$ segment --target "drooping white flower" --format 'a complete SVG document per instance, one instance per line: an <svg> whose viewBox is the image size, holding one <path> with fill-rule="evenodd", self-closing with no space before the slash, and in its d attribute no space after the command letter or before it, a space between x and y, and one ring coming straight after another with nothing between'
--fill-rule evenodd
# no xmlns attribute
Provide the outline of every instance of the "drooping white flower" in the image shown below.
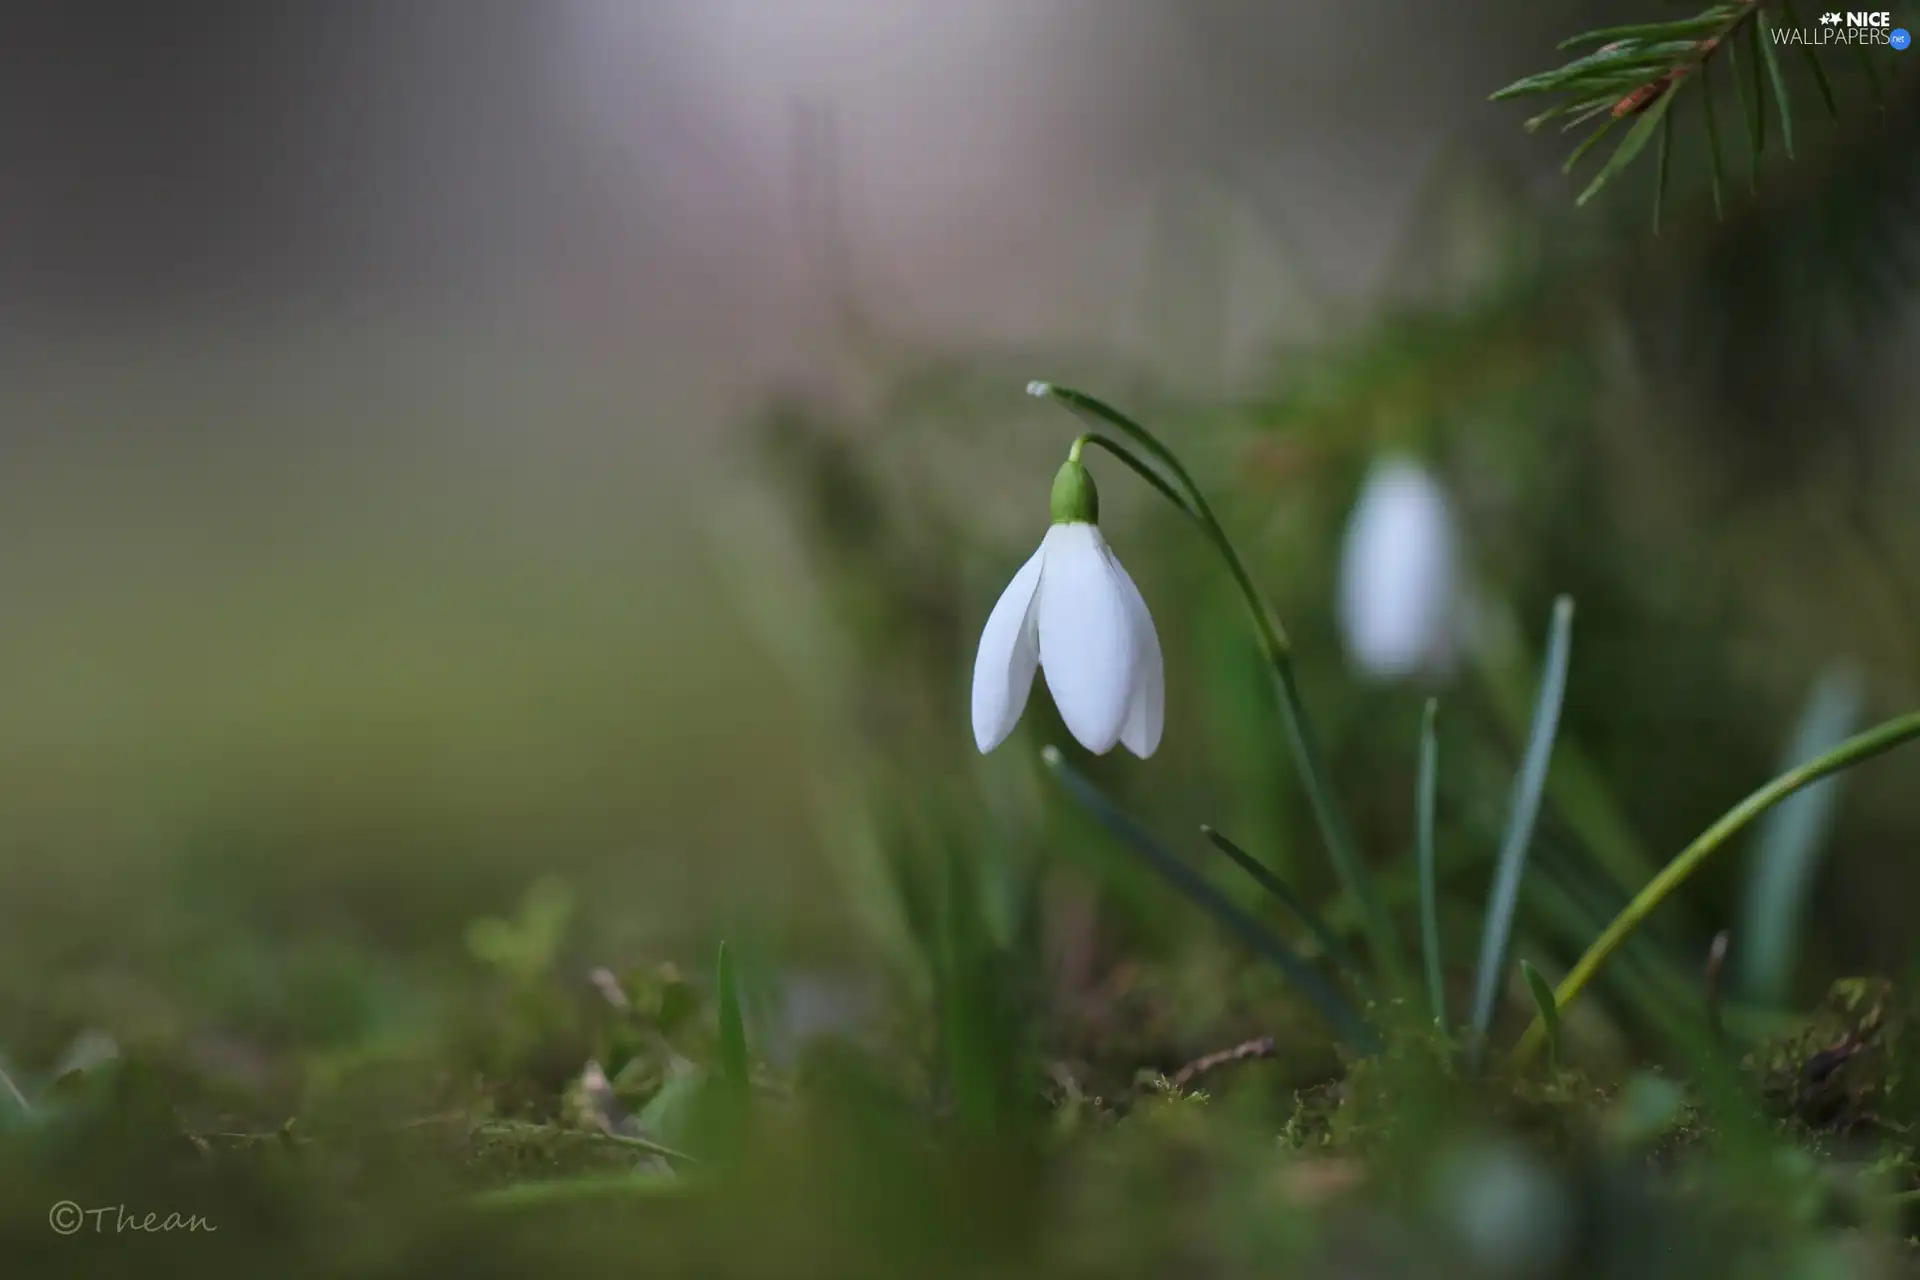
<svg viewBox="0 0 1920 1280"><path fill-rule="evenodd" d="M1106 542L1097 524L1098 502L1091 478L1077 457L1070 457L1055 478L1052 505L1054 522L1037 551L1015 575L986 621L976 659L972 690L972 720L978 750L989 753L1012 733L1027 703L1036 670L1041 671L1068 731L1088 750L1103 755L1119 742L1143 759L1157 749L1164 723L1164 669L1160 644L1144 599Z"/></svg>
<svg viewBox="0 0 1920 1280"><path fill-rule="evenodd" d="M1458 566L1455 527L1450 503L1441 487L1419 463L1401 455L1378 460L1368 475L1346 531L1340 586L1340 616L1349 653L1360 669L1377 678L1390 679L1443 669L1451 663L1457 639Z"/></svg>

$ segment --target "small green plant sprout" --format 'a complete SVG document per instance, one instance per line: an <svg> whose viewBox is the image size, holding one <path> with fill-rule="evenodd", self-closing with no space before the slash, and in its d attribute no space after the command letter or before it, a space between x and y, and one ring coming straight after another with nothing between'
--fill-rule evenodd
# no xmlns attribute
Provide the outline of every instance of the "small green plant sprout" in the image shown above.
<svg viewBox="0 0 1920 1280"><path fill-rule="evenodd" d="M518 913L511 919L488 917L473 920L466 932L467 949L475 958L514 982L525 984L539 979L549 971L564 940L574 909L574 893L565 882L548 876L535 882L524 893Z"/></svg>
<svg viewBox="0 0 1920 1280"><path fill-rule="evenodd" d="M1560 1022L1552 987L1531 963L1523 959L1520 963L1520 969L1546 1030L1550 1064L1558 1066L1560 1059Z"/></svg>
<svg viewBox="0 0 1920 1280"><path fill-rule="evenodd" d="M1159 744L1164 720L1164 670L1158 637L1143 597L1109 547L1099 527L1097 488L1082 460L1085 439L1076 440L1052 482L1052 523L1038 550L1019 569L987 619L978 649L972 688L972 718L976 743L982 753L991 751L1009 736L1023 713L1037 669L1042 671L1059 713L1077 741L1099 755L1121 742L1140 759L1151 756Z"/></svg>

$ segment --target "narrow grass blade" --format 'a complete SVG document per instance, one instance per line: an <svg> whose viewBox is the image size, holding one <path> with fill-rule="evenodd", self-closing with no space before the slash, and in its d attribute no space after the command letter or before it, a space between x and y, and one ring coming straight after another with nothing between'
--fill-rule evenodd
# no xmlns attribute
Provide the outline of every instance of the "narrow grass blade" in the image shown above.
<svg viewBox="0 0 1920 1280"><path fill-rule="evenodd" d="M1643 110L1626 136L1603 167L1578 198L1577 203L1583 205L1595 195L1639 154L1667 114L1678 92L1677 85L1670 85L1653 104Z"/></svg>
<svg viewBox="0 0 1920 1280"><path fill-rule="evenodd" d="M1042 759L1058 778L1070 797L1172 886L1205 911L1288 978L1319 1011L1338 1035L1359 1051L1371 1052L1378 1048L1378 1039L1339 992L1284 942L1230 902L1206 880L1110 802L1096 786L1068 764L1057 748L1049 746L1042 751Z"/></svg>
<svg viewBox="0 0 1920 1280"><path fill-rule="evenodd" d="M1444 1034L1448 1025L1438 924L1438 900L1435 845L1435 815L1437 795L1437 700L1429 698L1424 708L1420 736L1416 790L1416 854L1420 895L1423 956L1431 1011L1437 1024Z"/></svg>
<svg viewBox="0 0 1920 1280"><path fill-rule="evenodd" d="M735 1091L743 1095L749 1090L749 1069L744 1024L734 963L724 940L719 946L716 977L719 1029L719 1056L722 1076Z"/></svg>
<svg viewBox="0 0 1920 1280"><path fill-rule="evenodd" d="M1754 28L1759 34L1759 42L1779 116L1783 151L1788 159L1794 158L1794 142L1792 110L1785 80L1774 46L1774 29L1762 10L1755 17Z"/></svg>
<svg viewBox="0 0 1920 1280"><path fill-rule="evenodd" d="M1211 826L1202 824L1201 833L1223 854L1277 900L1308 929L1327 956L1337 965L1364 982L1364 974L1357 962L1320 915L1278 875L1231 839Z"/></svg>
<svg viewBox="0 0 1920 1280"><path fill-rule="evenodd" d="M1549 1048L1550 1062L1557 1066L1560 1060L1560 1026L1557 1006L1552 988L1532 964L1524 959L1520 961L1520 969L1536 1005L1539 1017L1544 1023Z"/></svg>
<svg viewBox="0 0 1920 1280"><path fill-rule="evenodd" d="M1557 813L1615 884L1628 892L1652 879L1662 865L1640 839L1598 767L1580 750L1578 742L1564 734L1555 746L1555 766L1548 777L1549 796ZM1508 609L1490 605L1480 610L1475 622L1478 641L1475 651L1476 672L1504 732L1512 739L1516 753L1523 749L1531 722L1532 706L1541 671L1535 656L1527 651L1526 637ZM1505 814L1495 824L1497 832Z"/></svg>
<svg viewBox="0 0 1920 1280"><path fill-rule="evenodd" d="M1836 99L1824 69L1812 45L1801 43L1799 48L1830 116L1837 120L1839 116ZM1801 21L1792 0L1783 0L1782 15L1789 27L1805 28L1805 24Z"/></svg>
<svg viewBox="0 0 1920 1280"><path fill-rule="evenodd" d="M1824 851L1842 781L1835 776L1815 784L1773 809L1762 823L1751 857L1740 929L1740 991L1750 998L1777 1005L1786 999L1793 971L1811 882ZM1851 667L1839 666L1826 671L1812 690L1780 765L1784 772L1831 749L1857 729L1862 696L1860 677Z"/></svg>
<svg viewBox="0 0 1920 1280"><path fill-rule="evenodd" d="M1745 101L1754 167L1757 172L1765 147L1766 130L1765 125L1765 66L1766 56L1761 47L1762 38L1758 22L1750 22L1746 29L1750 80Z"/></svg>
<svg viewBox="0 0 1920 1280"><path fill-rule="evenodd" d="M1723 188L1724 184L1724 163L1716 117L1710 70L1712 63L1710 59L1701 64L1700 72L1701 82L1699 91L1702 105L1704 128L1709 150L1711 191L1716 218L1724 218Z"/></svg>
<svg viewBox="0 0 1920 1280"><path fill-rule="evenodd" d="M1545 664L1535 703L1533 722L1520 769L1515 778L1507 824L1486 912L1478 967L1472 1025L1479 1041L1483 1041L1491 1024L1502 981L1523 871L1549 768L1569 666L1573 601L1564 595L1555 602Z"/></svg>
<svg viewBox="0 0 1920 1280"><path fill-rule="evenodd" d="M1756 817L1805 787L1920 736L1920 711L1889 720L1852 737L1816 759L1780 775L1746 797L1701 834L1636 895L1592 945L1563 980L1556 993L1559 1008L1564 1011L1637 927L1713 854ZM1515 1065L1524 1065L1539 1048L1545 1029L1538 1019L1523 1036L1514 1053Z"/></svg>
<svg viewBox="0 0 1920 1280"><path fill-rule="evenodd" d="M1653 232L1657 237L1661 228L1662 215L1670 173L1674 113L1669 110L1662 115L1656 169L1656 183L1654 195L1652 223Z"/></svg>

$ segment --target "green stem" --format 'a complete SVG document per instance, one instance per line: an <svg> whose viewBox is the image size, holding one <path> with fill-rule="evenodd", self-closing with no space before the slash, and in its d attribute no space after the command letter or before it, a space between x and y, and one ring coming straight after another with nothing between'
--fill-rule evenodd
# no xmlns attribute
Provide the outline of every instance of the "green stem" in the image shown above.
<svg viewBox="0 0 1920 1280"><path fill-rule="evenodd" d="M1353 898L1364 919L1376 963L1400 986L1405 974L1391 922L1377 904L1345 818L1334 797L1292 667L1290 645L1281 623L1257 587L1196 483L1171 450L1142 425L1094 397L1042 381L1029 383L1029 394L1058 401L1090 425L1104 423L1124 433L1165 466L1185 490L1191 503L1181 503L1167 484L1155 484L1156 489L1195 519L1226 565L1245 602L1264 653L1272 669L1290 745L1300 768L1319 831L1345 891ZM1118 447L1109 442L1103 446L1121 457ZM1103 439L1097 435L1088 435L1087 444Z"/></svg>
<svg viewBox="0 0 1920 1280"><path fill-rule="evenodd" d="M1880 754L1920 734L1920 711L1887 721L1849 739L1823 755L1775 778L1737 804L1684 849L1628 904L1574 966L1555 993L1556 1004L1563 1012L1639 924L1731 837L1767 809L1822 778ZM1538 1051L1545 1034L1543 1022L1537 1017L1524 1033L1513 1053L1515 1067L1524 1067Z"/></svg>

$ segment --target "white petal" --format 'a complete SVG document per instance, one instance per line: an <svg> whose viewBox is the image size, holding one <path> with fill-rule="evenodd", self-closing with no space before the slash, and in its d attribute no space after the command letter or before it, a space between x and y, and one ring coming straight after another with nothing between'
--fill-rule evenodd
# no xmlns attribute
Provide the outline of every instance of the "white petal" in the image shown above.
<svg viewBox="0 0 1920 1280"><path fill-rule="evenodd" d="M1064 722L1077 740L1090 751L1102 755L1116 744L1127 718L1134 682L1137 649L1127 599L1100 530L1092 524L1071 523L1052 526L1042 546L1045 561L1037 605L1040 657L1043 675Z"/></svg>
<svg viewBox="0 0 1920 1280"><path fill-rule="evenodd" d="M1121 732L1121 743L1142 760L1151 756L1158 746L1164 726L1164 662L1155 627L1143 597L1110 548L1107 552L1111 568L1122 587L1126 599L1135 648L1134 680L1127 717Z"/></svg>
<svg viewBox="0 0 1920 1280"><path fill-rule="evenodd" d="M1041 580L1045 553L1045 543L1020 568L1002 594L986 622L977 653L972 688L972 721L978 749L986 754L1002 743L1017 725L1029 696L1039 658L1035 601Z"/></svg>
<svg viewBox="0 0 1920 1280"><path fill-rule="evenodd" d="M1424 469L1410 460L1395 458L1376 463L1350 518L1342 566L1340 611L1348 647L1358 666L1377 677L1402 677L1434 662L1450 646L1457 572L1453 521L1446 495Z"/></svg>

